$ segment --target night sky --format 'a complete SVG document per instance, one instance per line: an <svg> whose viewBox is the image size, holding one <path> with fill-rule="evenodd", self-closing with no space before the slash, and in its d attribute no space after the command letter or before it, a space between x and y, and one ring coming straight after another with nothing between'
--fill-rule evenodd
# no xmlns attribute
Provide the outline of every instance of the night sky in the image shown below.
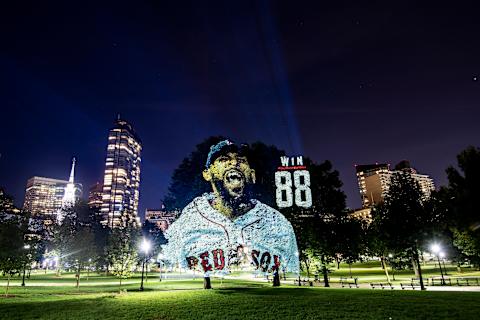
<svg viewBox="0 0 480 320"><path fill-rule="evenodd" d="M174 168L203 140L211 135L225 135L238 142L260 141L275 145L290 154L304 154L319 163L329 158L341 175L350 208L361 207L353 164L384 162L394 164L407 158L419 172L432 175L438 187L447 183L445 169L456 162L455 156L467 145L480 145L480 17L477 8L455 1L442 8L438 2L420 8L417 1L370 5L361 0L354 4L320 3L248 1L144 3L94 5L81 1L62 5L38 1L0 9L0 121L0 185L22 205L26 180L35 175L67 180L72 156L78 157L76 180L84 185L87 195L89 185L102 180L108 131L118 113L132 124L143 141L140 211L142 217L146 208L158 207L166 191Z"/></svg>

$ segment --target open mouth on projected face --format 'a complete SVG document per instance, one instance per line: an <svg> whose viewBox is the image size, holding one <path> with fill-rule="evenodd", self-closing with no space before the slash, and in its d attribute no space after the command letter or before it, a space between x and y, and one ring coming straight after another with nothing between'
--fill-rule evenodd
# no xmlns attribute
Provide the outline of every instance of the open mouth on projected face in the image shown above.
<svg viewBox="0 0 480 320"><path fill-rule="evenodd" d="M236 195L239 195L243 193L243 191L245 183L245 176L239 171L235 169L231 169L224 174L224 179L223 179L225 187L232 193Z"/></svg>

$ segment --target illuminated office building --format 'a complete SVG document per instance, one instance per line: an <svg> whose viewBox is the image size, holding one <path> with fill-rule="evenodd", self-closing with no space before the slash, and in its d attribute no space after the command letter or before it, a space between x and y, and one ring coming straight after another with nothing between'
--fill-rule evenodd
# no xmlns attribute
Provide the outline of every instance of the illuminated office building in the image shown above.
<svg viewBox="0 0 480 320"><path fill-rule="evenodd" d="M409 167L408 161L402 161L394 170L390 170L389 164L356 165L356 172L363 208L368 208L374 205L382 202L389 189L392 174L398 171L408 171L414 180L416 180L419 185L421 190L426 198L430 197L431 193L435 188L433 180L427 175L417 173L415 169ZM402 168L398 166L402 164Z"/></svg>
<svg viewBox="0 0 480 320"><path fill-rule="evenodd" d="M163 232L165 232L171 224L175 221L177 214L176 212L166 212L165 210L155 209L147 209L145 213L145 221L153 224L159 229Z"/></svg>
<svg viewBox="0 0 480 320"><path fill-rule="evenodd" d="M89 208L93 210L96 214L100 214L100 212L102 205L103 185L102 183L98 182L97 183L91 186L89 190L88 203Z"/></svg>
<svg viewBox="0 0 480 320"><path fill-rule="evenodd" d="M371 213L372 209L370 208L361 208L363 209L358 209L354 211L349 214L352 218L365 222L369 225L372 221L372 215Z"/></svg>
<svg viewBox="0 0 480 320"><path fill-rule="evenodd" d="M371 164L369 165L357 165L355 166L362 203L362 208L367 208L377 203L381 202L383 198L382 195L383 191L389 183L389 178L387 182L384 175L390 171L389 164Z"/></svg>
<svg viewBox="0 0 480 320"><path fill-rule="evenodd" d="M102 201L100 212L102 216L102 224L112 228L125 226L128 222L140 226L140 221L138 215L141 153L142 147L141 142L130 124L124 120L118 118L114 126L109 132L104 177Z"/></svg>
<svg viewBox="0 0 480 320"><path fill-rule="evenodd" d="M82 195L82 185L74 182L74 168L75 160L73 160L71 172L69 181L35 176L31 178L27 181L24 204L23 208L32 213L33 216L42 219L45 225L50 225L56 222L60 222L64 218L60 216L62 209L75 203Z"/></svg>
<svg viewBox="0 0 480 320"><path fill-rule="evenodd" d="M0 214L3 214L7 216L5 217L10 217L11 215L20 213L20 210L14 205L13 198L12 198L5 194L5 192L0 186L0 195L1 201L0 205L3 210Z"/></svg>

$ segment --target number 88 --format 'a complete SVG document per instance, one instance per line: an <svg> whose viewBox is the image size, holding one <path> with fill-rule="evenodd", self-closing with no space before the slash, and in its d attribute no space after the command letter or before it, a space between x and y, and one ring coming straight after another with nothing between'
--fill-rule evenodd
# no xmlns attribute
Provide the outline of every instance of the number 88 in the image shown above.
<svg viewBox="0 0 480 320"><path fill-rule="evenodd" d="M306 170L293 171L293 184L295 187L295 203L297 206L307 208L312 206L312 198L310 186L310 173ZM292 182L291 173L287 171L278 171L275 173L276 195L276 200L279 208L291 207L293 204Z"/></svg>

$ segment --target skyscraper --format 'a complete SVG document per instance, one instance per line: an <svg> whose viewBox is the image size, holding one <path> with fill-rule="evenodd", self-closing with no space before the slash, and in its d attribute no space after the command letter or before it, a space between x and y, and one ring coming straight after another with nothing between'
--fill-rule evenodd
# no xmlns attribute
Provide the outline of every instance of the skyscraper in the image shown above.
<svg viewBox="0 0 480 320"><path fill-rule="evenodd" d="M123 120L118 117L113 128L109 131L106 157L102 198L102 203L100 213L102 216L102 224L112 228L124 226L128 223L133 223L140 227L140 221L138 213L141 153L142 148L141 141L129 123Z"/></svg>
<svg viewBox="0 0 480 320"><path fill-rule="evenodd" d="M96 214L100 214L101 209L102 205L103 185L102 183L98 182L97 183L91 186L89 190L88 200L88 204L89 208L93 210Z"/></svg>
<svg viewBox="0 0 480 320"><path fill-rule="evenodd" d="M35 216L43 220L45 225L50 225L64 219L60 215L61 209L67 206L72 205L82 196L82 185L74 182L74 172L75 160L73 158L69 181L35 176L31 178L27 181L24 204L23 208L31 213Z"/></svg>

